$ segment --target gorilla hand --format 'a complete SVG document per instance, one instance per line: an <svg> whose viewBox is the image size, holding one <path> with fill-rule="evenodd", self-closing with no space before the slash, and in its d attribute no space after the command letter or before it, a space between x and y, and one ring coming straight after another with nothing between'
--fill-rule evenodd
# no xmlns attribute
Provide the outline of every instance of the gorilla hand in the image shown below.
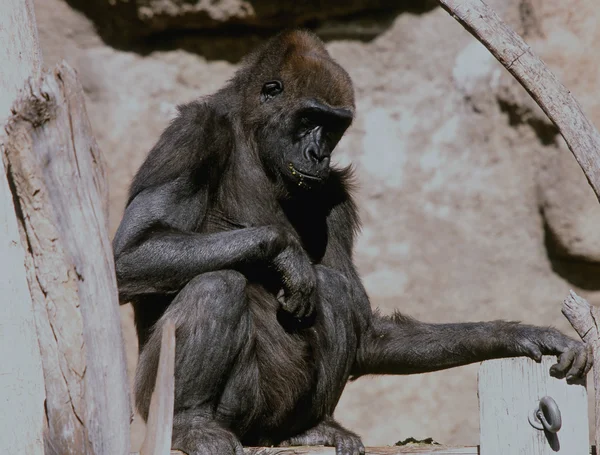
<svg viewBox="0 0 600 455"><path fill-rule="evenodd" d="M278 299L281 304L284 311L299 319L309 317L313 314L315 309L317 296L316 287L317 280L315 270L306 253L299 244L292 243L285 248L282 252L275 257L273 262L276 269L281 274L282 280L283 292L278 295Z"/></svg>
<svg viewBox="0 0 600 455"><path fill-rule="evenodd" d="M520 324L518 334L515 339L522 354L532 358L537 361L541 360L541 355L558 355L558 362L550 368L550 375L559 378L566 377L567 383L585 377L590 370L593 364L593 359L591 346L571 338L552 328L545 328L523 325Z"/></svg>

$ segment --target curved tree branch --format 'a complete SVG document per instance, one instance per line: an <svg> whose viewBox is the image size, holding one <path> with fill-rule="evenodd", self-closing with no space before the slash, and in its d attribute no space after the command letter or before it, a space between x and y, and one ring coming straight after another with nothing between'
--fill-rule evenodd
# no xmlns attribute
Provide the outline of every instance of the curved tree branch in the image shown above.
<svg viewBox="0 0 600 455"><path fill-rule="evenodd" d="M600 201L600 134L591 122L585 117L579 104L569 91L534 53L521 37L499 18L497 14L481 0L438 0L442 7L456 19L459 23L485 46L496 58L522 85L557 127L585 174Z"/></svg>

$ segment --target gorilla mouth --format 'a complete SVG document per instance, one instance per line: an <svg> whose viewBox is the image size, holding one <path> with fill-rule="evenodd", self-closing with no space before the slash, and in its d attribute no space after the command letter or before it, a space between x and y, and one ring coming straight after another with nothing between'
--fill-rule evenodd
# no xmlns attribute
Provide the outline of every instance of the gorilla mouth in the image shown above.
<svg viewBox="0 0 600 455"><path fill-rule="evenodd" d="M318 183L323 181L323 177L321 177L314 175L308 174L304 172L299 171L298 169L294 167L292 163L289 163L289 168L292 175L298 179L298 185L300 186L305 185L309 182L304 181L306 180L312 183Z"/></svg>

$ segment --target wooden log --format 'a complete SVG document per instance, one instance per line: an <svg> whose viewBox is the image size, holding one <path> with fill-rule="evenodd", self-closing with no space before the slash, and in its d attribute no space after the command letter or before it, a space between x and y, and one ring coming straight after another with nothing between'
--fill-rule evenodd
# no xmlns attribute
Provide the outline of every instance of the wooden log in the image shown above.
<svg viewBox="0 0 600 455"><path fill-rule="evenodd" d="M42 78L32 82L28 90L20 96L7 123L4 160L23 231L22 243L27 246L28 280L32 297L44 371L48 427L45 439L51 452L63 455L100 454L120 455L129 454L129 434L130 412L125 365L125 357L119 318L117 292L112 251L108 236L102 198L106 191L101 156L92 135L84 104L83 91L73 70L64 63Z"/></svg>
<svg viewBox="0 0 600 455"><path fill-rule="evenodd" d="M0 158L0 288L1 292L0 313L0 402L3 408L0 414L0 453L43 455L44 401L44 380L31 299L26 278L24 249L21 244L17 219L3 163ZM0 156L4 147L3 131L5 119L9 117L12 104L28 78L39 76L42 65L32 0L1 0L0 5L0 105Z"/></svg>
<svg viewBox="0 0 600 455"><path fill-rule="evenodd" d="M478 455L478 447L450 447L431 445L415 445L413 446L402 446L376 447L366 448L366 455ZM335 455L335 449L332 447L297 447L293 448L245 448L245 455Z"/></svg>
<svg viewBox="0 0 600 455"><path fill-rule="evenodd" d="M499 18L496 13L481 0L438 0L443 8L447 11L491 52L496 58L522 85L557 127L585 174L596 195L600 200L600 134L591 122L585 117L579 104L569 91L533 52L523 39Z"/></svg>
<svg viewBox="0 0 600 455"><path fill-rule="evenodd" d="M366 448L366 455L479 455L478 446L464 447L452 447L437 445L412 445L410 446L400 446L374 447ZM335 449L332 447L324 447L320 446L310 447L302 446L304 447L288 447L284 448L274 447L264 447L244 448L244 455L335 455ZM186 455L182 452L173 450L170 455Z"/></svg>
<svg viewBox="0 0 600 455"><path fill-rule="evenodd" d="M483 362L479 370L478 385L480 412L480 443L481 455L505 455L509 454L552 455L559 453L567 455L586 455L590 453L589 440L587 394L584 383L570 385L549 375L549 368L557 361L555 356L545 356L539 364L528 358L514 358L494 360ZM540 399L549 395L558 405L562 418L562 427L555 435L533 428L528 421L529 417L538 406Z"/></svg>
<svg viewBox="0 0 600 455"><path fill-rule="evenodd" d="M600 321L600 309L591 305L584 299L577 295L574 291L570 291L569 295L564 301L562 311L563 315L566 317L585 343L591 346L594 360L593 375L594 387L596 392L595 409L595 441L596 447L600 447L600 332L597 321Z"/></svg>
<svg viewBox="0 0 600 455"><path fill-rule="evenodd" d="M159 362L155 384L151 399L145 437L140 451L140 455L170 455L172 436L174 401L174 376L175 354L175 323L168 319L163 326Z"/></svg>

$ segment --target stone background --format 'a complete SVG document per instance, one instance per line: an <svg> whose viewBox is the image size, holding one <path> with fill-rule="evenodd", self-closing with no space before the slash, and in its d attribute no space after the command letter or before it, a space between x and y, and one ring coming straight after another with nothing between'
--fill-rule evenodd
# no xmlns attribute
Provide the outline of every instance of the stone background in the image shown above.
<svg viewBox="0 0 600 455"><path fill-rule="evenodd" d="M600 305L600 208L582 173L552 126L506 71L446 13L428 1L354 0L290 2L271 0L35 0L36 12L46 66L65 59L78 70L87 96L90 119L108 164L110 185L110 225L112 234L120 220L128 184L137 168L173 114L175 105L215 91L232 75L242 54L265 37L284 26L303 25L315 29L328 43L329 52L348 70L355 83L358 117L336 151L338 162L355 164L359 183L358 200L364 225L355 256L373 305L389 313L395 308L426 321L470 321L499 318L556 326L573 334L560 314L560 304L571 287ZM478 440L476 365L411 377L364 378L348 385L336 417L363 436L366 445L385 445L410 436L452 444L476 444ZM594 123L600 126L600 11L592 0L488 0L498 13L510 23L570 88ZM131 373L135 369L136 348L129 307L122 309ZM138 418L133 427L134 449L144 435Z"/></svg>

